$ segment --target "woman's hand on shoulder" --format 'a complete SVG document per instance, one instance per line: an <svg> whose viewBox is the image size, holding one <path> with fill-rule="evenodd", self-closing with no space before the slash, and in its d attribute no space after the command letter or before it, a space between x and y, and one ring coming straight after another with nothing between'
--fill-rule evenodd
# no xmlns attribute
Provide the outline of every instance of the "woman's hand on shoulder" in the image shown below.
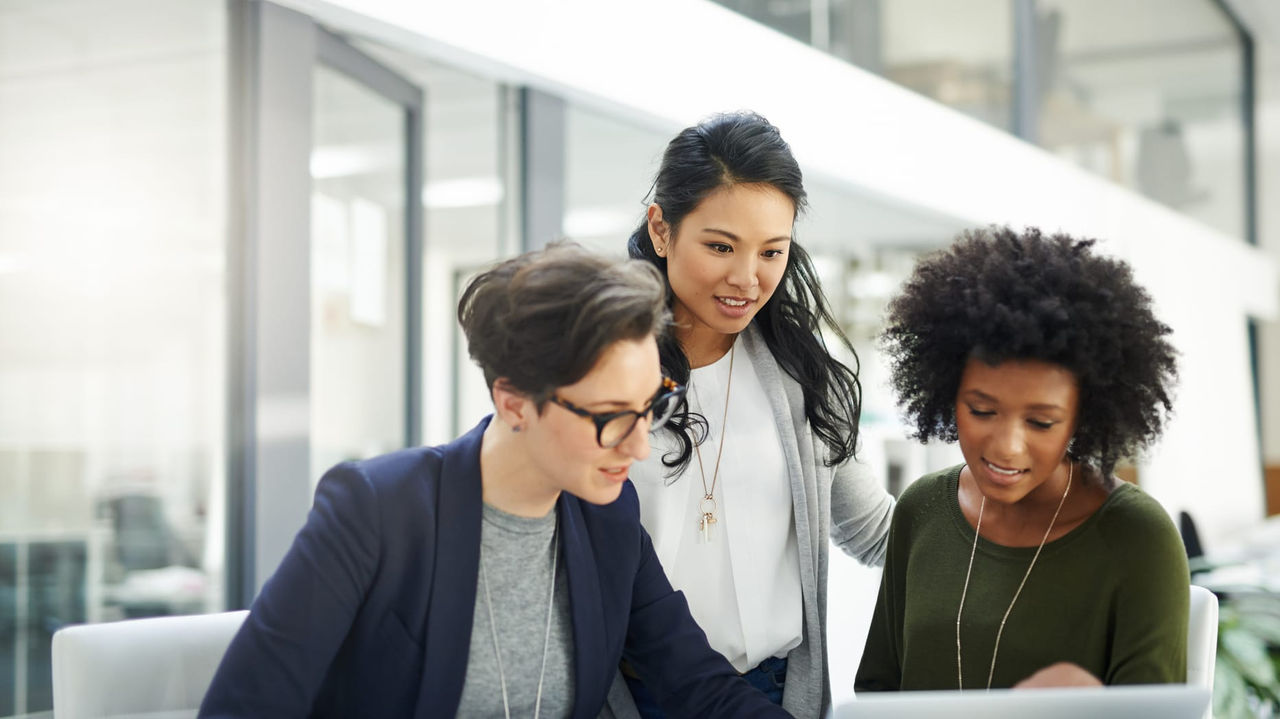
<svg viewBox="0 0 1280 719"><path fill-rule="evenodd" d="M1059 662L1043 668L1014 685L1015 689L1064 687L1090 687L1103 686L1102 682L1095 676L1083 668L1076 664L1068 662Z"/></svg>

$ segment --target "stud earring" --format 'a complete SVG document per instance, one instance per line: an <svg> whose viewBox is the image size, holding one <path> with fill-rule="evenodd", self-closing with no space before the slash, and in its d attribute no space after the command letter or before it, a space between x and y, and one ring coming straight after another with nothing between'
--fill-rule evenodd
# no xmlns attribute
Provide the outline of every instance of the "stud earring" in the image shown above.
<svg viewBox="0 0 1280 719"><path fill-rule="evenodd" d="M512 432L514 433L518 433L522 431L522 427L518 425L511 427Z"/></svg>

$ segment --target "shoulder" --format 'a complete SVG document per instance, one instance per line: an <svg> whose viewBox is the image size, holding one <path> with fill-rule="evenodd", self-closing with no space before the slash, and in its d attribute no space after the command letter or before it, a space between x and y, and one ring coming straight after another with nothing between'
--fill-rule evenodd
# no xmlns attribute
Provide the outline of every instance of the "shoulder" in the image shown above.
<svg viewBox="0 0 1280 719"><path fill-rule="evenodd" d="M795 429L798 442L813 442L815 459L825 457L826 447L818 437L812 433L806 409L804 389L799 382L785 371L774 356L757 324L758 318L741 334L743 348L756 376L767 395L777 424L788 423ZM824 464L818 461L820 468Z"/></svg>
<svg viewBox="0 0 1280 719"><path fill-rule="evenodd" d="M769 389L781 387L799 389L799 384L782 370L766 341L762 332L754 320L740 335L742 348L745 355L762 385Z"/></svg>
<svg viewBox="0 0 1280 719"><path fill-rule="evenodd" d="M423 521L429 514L437 496L435 479L440 473L431 469L440 465L440 455L432 448L415 448L362 460L342 462L326 471L316 486L310 522L321 528L346 528L354 532L361 527L381 533L389 530L393 535L401 529Z"/></svg>
<svg viewBox="0 0 1280 719"><path fill-rule="evenodd" d="M428 447L412 447L365 459L342 464L334 469L352 471L361 474L379 494L395 493L436 483L445 475L464 481L469 478L479 481L479 455L483 433L488 423L487 418L470 431L447 443Z"/></svg>
<svg viewBox="0 0 1280 719"><path fill-rule="evenodd" d="M342 462L325 472L316 488L316 502L329 497L356 505L373 504L394 506L412 496L425 496L433 494L433 486L441 474L442 456L437 448L413 448L361 460Z"/></svg>
<svg viewBox="0 0 1280 719"><path fill-rule="evenodd" d="M479 492L479 433L474 430L451 442L439 446L409 448L365 459L343 462L328 470L321 479L316 490L316 505L323 503L333 506L335 511L362 514L368 519L376 519L380 525L400 526L406 523L416 523L434 514L433 510L441 500L441 484L447 479L457 488L448 495L466 498L474 494L478 502ZM470 482L477 484L473 491L462 488Z"/></svg>
<svg viewBox="0 0 1280 719"><path fill-rule="evenodd" d="M346 463L347 467L364 475L375 488L381 491L392 490L409 481L434 481L439 477L447 452L451 445L409 448L362 460Z"/></svg>
<svg viewBox="0 0 1280 719"><path fill-rule="evenodd" d="M890 530L900 541L911 534L922 523L937 521L949 516L949 503L953 501L955 480L963 464L923 475L907 487L898 498L895 506Z"/></svg>
<svg viewBox="0 0 1280 719"><path fill-rule="evenodd" d="M1156 537L1180 539L1170 516L1161 504L1136 485L1120 481L1098 510L1098 526L1109 538L1120 539L1152 536Z"/></svg>
<svg viewBox="0 0 1280 719"><path fill-rule="evenodd" d="M1121 482L1098 510L1097 529L1111 555L1126 566L1126 571L1140 571L1153 565L1177 565L1178 571L1185 572L1186 558L1180 535L1170 516L1161 504L1136 485Z"/></svg>
<svg viewBox="0 0 1280 719"><path fill-rule="evenodd" d="M947 502L951 488L955 486L956 479L964 465L957 465L924 475L908 486L902 493L898 501L898 513L907 514L916 514L935 511L939 505Z"/></svg>

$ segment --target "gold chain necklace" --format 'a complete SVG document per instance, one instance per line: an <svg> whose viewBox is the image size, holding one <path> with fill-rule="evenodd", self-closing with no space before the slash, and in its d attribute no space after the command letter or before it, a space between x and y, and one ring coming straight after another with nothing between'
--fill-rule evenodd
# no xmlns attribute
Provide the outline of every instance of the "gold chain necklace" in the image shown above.
<svg viewBox="0 0 1280 719"><path fill-rule="evenodd" d="M1074 465L1069 462L1069 471L1068 480L1061 499L1048 527L1012 599L1001 620L993 649L986 690L990 689L1000 642L1005 624L1054 526L1071 487ZM985 496L984 494L980 507L974 539L956 621L957 668L958 682L958 689L963 689L963 681L961 657L961 640L960 635L961 619L970 579L985 506Z"/></svg>
<svg viewBox="0 0 1280 719"><path fill-rule="evenodd" d="M718 477L718 471L726 436L727 414L732 378L736 340L730 350L729 374L726 383L726 390L719 445L711 484L708 488L699 447L695 442L694 448L697 457L704 495L699 504L700 518L698 522L698 526L703 542L710 542L712 526L717 522L715 515L717 504L713 495ZM696 387L694 391L696 397Z"/></svg>

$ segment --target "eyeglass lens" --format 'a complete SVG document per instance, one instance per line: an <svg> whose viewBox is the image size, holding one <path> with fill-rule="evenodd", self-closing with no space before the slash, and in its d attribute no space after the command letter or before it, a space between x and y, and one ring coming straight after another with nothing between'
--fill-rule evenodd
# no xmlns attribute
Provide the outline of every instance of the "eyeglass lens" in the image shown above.
<svg viewBox="0 0 1280 719"><path fill-rule="evenodd" d="M599 440L601 445L606 448L612 448L621 443L631 432L641 417L635 414L628 413L614 418L604 425L600 432ZM649 410L650 420L650 431L658 429L664 425L674 413L677 405L678 394L674 392L666 392L654 400Z"/></svg>

